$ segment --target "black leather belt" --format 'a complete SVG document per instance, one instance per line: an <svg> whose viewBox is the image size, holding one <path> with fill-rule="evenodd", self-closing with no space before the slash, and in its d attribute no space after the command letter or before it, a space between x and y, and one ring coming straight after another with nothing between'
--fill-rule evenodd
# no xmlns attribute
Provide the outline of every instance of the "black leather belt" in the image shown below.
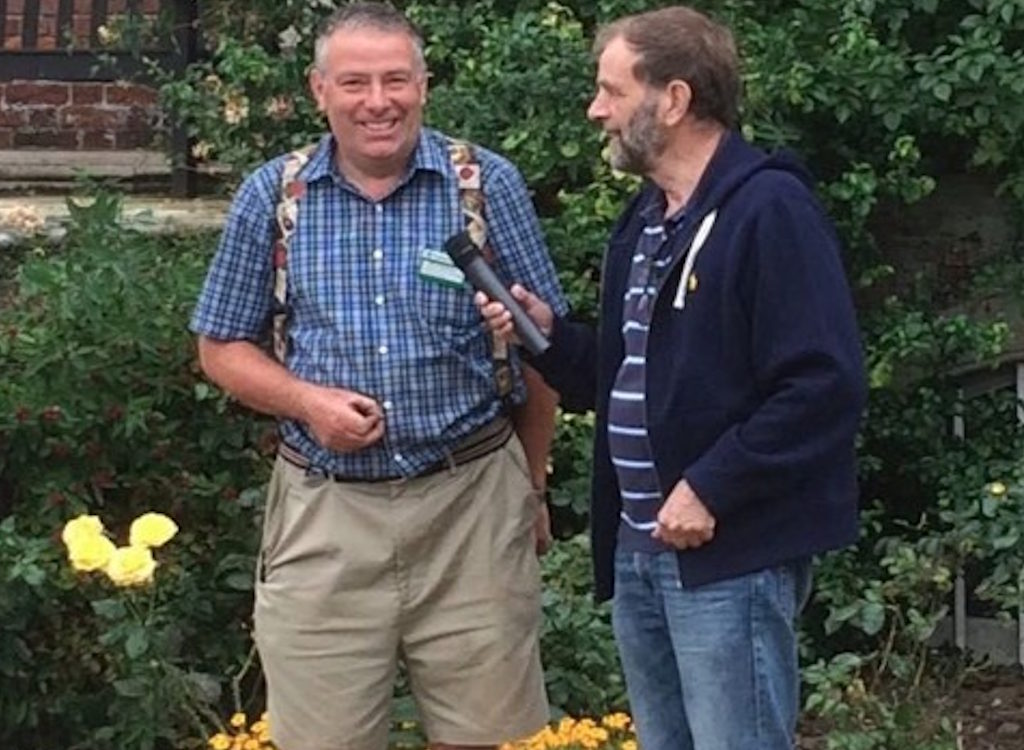
<svg viewBox="0 0 1024 750"><path fill-rule="evenodd" d="M507 443L513 432L513 427L509 417L501 416L463 439L445 460L438 461L417 474L416 478L427 476L468 463L493 452ZM282 441L278 449L278 455L284 460L294 466L310 473L315 473L338 482L351 482L370 483L403 480L403 476L375 477L358 477L328 472L315 466L301 453L293 447Z"/></svg>

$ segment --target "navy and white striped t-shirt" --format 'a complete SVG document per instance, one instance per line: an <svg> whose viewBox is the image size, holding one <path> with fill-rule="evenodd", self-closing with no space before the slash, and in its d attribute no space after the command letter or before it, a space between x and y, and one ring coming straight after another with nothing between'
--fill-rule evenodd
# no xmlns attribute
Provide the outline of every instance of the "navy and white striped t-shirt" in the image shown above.
<svg viewBox="0 0 1024 750"><path fill-rule="evenodd" d="M612 462L617 474L622 502L619 545L625 551L659 551L671 548L651 537L663 499L655 469L647 432L645 383L647 338L657 289L672 261L667 238L683 224L683 211L665 220L663 198L642 209L646 225L639 239L633 259L623 306L622 332L624 344L624 358L617 373L609 404L608 438Z"/></svg>

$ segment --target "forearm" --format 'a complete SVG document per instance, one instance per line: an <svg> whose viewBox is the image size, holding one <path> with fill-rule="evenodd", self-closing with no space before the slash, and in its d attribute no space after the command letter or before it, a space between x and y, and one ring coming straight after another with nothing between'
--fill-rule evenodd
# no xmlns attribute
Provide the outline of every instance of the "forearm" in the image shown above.
<svg viewBox="0 0 1024 750"><path fill-rule="evenodd" d="M594 409L596 401L597 364L597 332L591 325L569 321L564 318L555 318L551 336L551 347L544 353L530 359L530 364L542 377L545 384L559 394L562 411L581 413Z"/></svg>
<svg viewBox="0 0 1024 750"><path fill-rule="evenodd" d="M537 371L524 364L523 373L527 391L527 399L525 403L514 408L511 415L515 430L524 447L534 487L540 490L546 489L548 460L555 429L555 413L558 402L558 394L546 385L543 379Z"/></svg>
<svg viewBox="0 0 1024 750"><path fill-rule="evenodd" d="M277 417L307 421L306 398L309 384L296 377L256 345L247 341L219 341L200 336L198 343L199 362L203 371L209 379L247 406L257 411Z"/></svg>

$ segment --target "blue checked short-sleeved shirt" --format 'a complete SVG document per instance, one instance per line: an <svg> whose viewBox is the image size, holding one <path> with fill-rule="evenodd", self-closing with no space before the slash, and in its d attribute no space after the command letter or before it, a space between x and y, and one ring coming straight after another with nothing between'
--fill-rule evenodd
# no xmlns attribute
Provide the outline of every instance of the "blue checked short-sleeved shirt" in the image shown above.
<svg viewBox="0 0 1024 750"><path fill-rule="evenodd" d="M444 135L424 128L404 178L391 194L377 203L363 195L342 177L334 162L334 137L326 135L298 176L306 183L288 258L289 345L288 368L300 378L321 385L342 387L372 396L383 408L387 427L383 441L355 453L339 454L320 447L302 422L281 421L282 438L324 471L365 479L413 476L442 460L457 442L494 419L502 408L493 377L490 336L483 325L468 285L452 288L419 275L424 251L441 251L445 240L464 229L456 178ZM272 304L272 243L284 156L259 167L239 188L190 325L195 333L217 340L262 340L267 330ZM565 313L566 305L522 176L508 160L477 146L475 154L481 167L489 242L495 253L494 270L506 283L519 282L547 301L559 315ZM513 398L521 400L525 392L519 377Z"/></svg>

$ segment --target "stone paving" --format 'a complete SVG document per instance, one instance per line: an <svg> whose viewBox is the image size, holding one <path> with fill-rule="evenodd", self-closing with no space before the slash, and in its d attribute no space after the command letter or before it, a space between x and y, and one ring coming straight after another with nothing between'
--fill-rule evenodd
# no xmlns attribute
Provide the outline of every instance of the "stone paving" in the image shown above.
<svg viewBox="0 0 1024 750"><path fill-rule="evenodd" d="M122 210L122 224L127 227L149 232L187 232L201 230L217 230L222 226L229 204L228 199L216 198L177 199L158 196L124 195ZM0 248L42 237L51 241L58 241L63 237L68 216L67 196L17 196L6 194L0 196ZM70 199L81 201L89 200L83 197Z"/></svg>

